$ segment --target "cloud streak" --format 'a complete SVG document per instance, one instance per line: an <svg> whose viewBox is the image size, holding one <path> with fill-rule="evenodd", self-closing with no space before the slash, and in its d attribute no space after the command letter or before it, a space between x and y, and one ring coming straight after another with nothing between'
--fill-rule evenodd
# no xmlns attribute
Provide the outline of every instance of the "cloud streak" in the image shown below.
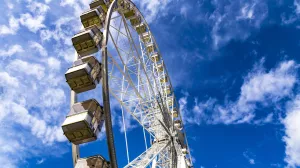
<svg viewBox="0 0 300 168"><path fill-rule="evenodd" d="M22 46L18 45L14 45L10 47L6 50L0 50L0 57L10 57L18 53L20 53L24 52L24 50Z"/></svg>
<svg viewBox="0 0 300 168"><path fill-rule="evenodd" d="M233 0L225 1L219 0L215 0L211 2L215 8L214 12L210 15L208 21L212 26L211 36L213 41L213 48L217 49L225 45L231 40L245 40L250 34L250 30L256 30L260 28L262 23L268 15L268 9L266 1L251 0L250 1L246 0L237 0L239 1Z"/></svg>
<svg viewBox="0 0 300 168"><path fill-rule="evenodd" d="M292 96L292 90L297 81L296 71L297 67L295 62L291 60L292 61L283 61L275 68L268 71L265 70L262 65L263 61L256 65L252 71L245 77L243 85L241 87L240 95L236 101L225 101L224 105L218 104L218 99L210 98L204 102L198 102L198 99L195 99L195 103L192 110L188 110L186 103L187 96L180 99L180 104L184 114L186 122L200 125L202 122L210 124L235 124L246 123L259 124L271 122L273 119L273 114L269 114L264 118L255 119L256 115L255 112L258 108L257 104L261 104L265 107L276 103L284 98Z"/></svg>
<svg viewBox="0 0 300 168"><path fill-rule="evenodd" d="M295 168L299 166L300 166L300 115L300 95L297 95L293 101L288 105L287 116L283 119L283 123L285 126L285 134L287 134L283 137L283 141L286 143L285 152L286 155L285 160L288 164L287 168Z"/></svg>

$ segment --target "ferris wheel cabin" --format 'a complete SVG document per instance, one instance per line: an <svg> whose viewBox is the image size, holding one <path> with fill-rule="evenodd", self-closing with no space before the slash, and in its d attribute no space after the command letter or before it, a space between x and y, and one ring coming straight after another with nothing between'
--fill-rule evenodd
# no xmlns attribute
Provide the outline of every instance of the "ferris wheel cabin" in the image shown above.
<svg viewBox="0 0 300 168"><path fill-rule="evenodd" d="M94 89L95 89L97 84L100 82L101 76L101 65L94 56L88 56L80 59L74 62L73 66L67 71L65 75L67 83L68 83L71 89L77 93L79 93Z"/></svg>
<svg viewBox="0 0 300 168"><path fill-rule="evenodd" d="M70 142L77 145L88 142L96 140L98 134L101 130L101 129L104 122L103 116L104 118L104 113L102 108L99 104L95 99L91 99L83 102L76 103L72 106L71 110L62 125L62 129L65 135Z"/></svg>
<svg viewBox="0 0 300 168"><path fill-rule="evenodd" d="M100 46L103 35L102 33L96 25L94 25L92 26L87 28L81 32L75 35L72 39L72 41L73 45L80 57L87 56L95 53L99 51L100 50Z"/></svg>

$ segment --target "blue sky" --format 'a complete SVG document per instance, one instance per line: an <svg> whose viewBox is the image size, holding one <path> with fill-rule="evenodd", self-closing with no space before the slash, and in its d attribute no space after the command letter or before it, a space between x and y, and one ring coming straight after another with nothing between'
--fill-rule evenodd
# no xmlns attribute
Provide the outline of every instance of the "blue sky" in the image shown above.
<svg viewBox="0 0 300 168"><path fill-rule="evenodd" d="M252 167L263 168L284 167L293 168L300 167L300 97L299 86L300 4L300 0L141 0L136 2L149 24L162 53L178 98L194 160L195 168L245 168ZM72 167L71 147L62 134L60 126L69 110L69 90L63 75L72 62L74 53L70 38L82 28L78 16L88 8L88 0L1 0L0 5L1 12L0 25L0 110L0 162L4 168L27 167ZM145 150L141 128L128 118L130 158L133 159ZM119 109L113 108L115 133L118 159L121 166L126 164L124 137L121 126ZM87 156L99 153L108 158L105 138L102 134L98 141L90 143L81 147L81 156ZM101 96L92 91L78 99L83 100L91 96L101 100ZM96 91L101 92L100 86Z"/></svg>

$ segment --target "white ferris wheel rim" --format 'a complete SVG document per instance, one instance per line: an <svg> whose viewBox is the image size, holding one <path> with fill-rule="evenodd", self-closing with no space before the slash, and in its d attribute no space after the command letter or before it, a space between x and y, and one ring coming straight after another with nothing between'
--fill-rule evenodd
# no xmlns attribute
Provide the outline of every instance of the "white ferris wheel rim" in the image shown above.
<svg viewBox="0 0 300 168"><path fill-rule="evenodd" d="M103 51L105 50L107 51L108 40L109 42L110 36L112 39L112 36L110 34L110 21L113 19L111 18L114 11L113 12L113 8L115 8L117 4L117 0L114 0L111 4L111 6L108 11L105 23L109 23L105 26L104 25L103 38L104 36L102 43L102 57L105 57L104 53L105 54L108 54L108 52ZM133 6L135 10L142 19L142 23L144 23L148 31L151 35L151 37L158 53L160 54L160 51L155 39L151 32L151 30L146 20L143 15L133 2L130 0L123 0L128 3L129 3ZM188 143L187 137L186 136L186 132L183 125L183 127L184 137L186 142L187 148L189 154L190 156L190 149ZM168 74L168 72L165 63L163 62L164 69L167 76L170 78ZM174 94L175 103L178 108L178 102L176 99L175 95ZM189 158L186 158L191 162L189 163L193 164L192 161L191 155ZM179 117L182 122L182 117L180 111L179 113ZM172 87L171 81L169 81L169 85ZM124 24L128 24L129 23L125 20ZM140 125L143 126L143 125L139 122ZM146 130L151 134L147 129ZM162 58L161 58L162 60L164 59ZM122 15L124 14L119 14ZM132 25L127 25L130 26ZM107 57L108 55L105 56Z"/></svg>

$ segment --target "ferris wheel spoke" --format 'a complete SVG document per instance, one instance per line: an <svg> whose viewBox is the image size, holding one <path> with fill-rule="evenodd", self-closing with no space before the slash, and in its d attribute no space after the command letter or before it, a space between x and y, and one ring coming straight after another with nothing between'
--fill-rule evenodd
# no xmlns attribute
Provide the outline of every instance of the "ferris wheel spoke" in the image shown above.
<svg viewBox="0 0 300 168"><path fill-rule="evenodd" d="M179 164L186 168L192 166L191 157L186 134L183 125L178 102L175 96L167 70L157 44L144 17L131 0L94 0L90 5L90 10L83 13L80 17L85 30L77 34L72 38L72 42L78 54L78 59L74 64L69 73L67 80L70 87L74 92L79 93L94 89L97 84L102 82L103 86L103 112L105 119L105 123L109 153L112 167L116 168L117 164L113 133L110 106L110 98L109 93L115 98L113 104L115 108L115 103L119 101L125 137L126 152L128 164L126 167L146 167L148 166L164 168L175 168ZM131 162L129 156L129 148L127 140L127 129L126 124L128 119L130 123L132 118L134 120L143 127L143 135L146 151ZM97 139L98 130L90 125L87 130L95 130L94 134L88 135L87 139L77 133L83 130L74 129L69 133L67 128L63 130L68 133L67 137L71 142L82 143L89 142ZM92 54L97 53L101 47L102 53L102 65ZM78 127L81 121L63 125L63 129L72 124L72 128ZM78 152L74 147L73 152L74 165L79 157ZM92 80L85 85L81 84L83 79L87 79ZM98 160L104 161L106 159L97 156ZM75 100L76 95L72 94L72 100ZM75 105L83 104L86 102L80 102ZM94 113L88 113L92 118ZM74 118L73 114L67 117ZM149 141L147 141L147 135L149 135ZM82 138L75 141L74 138ZM80 159L85 163L86 159ZM100 122L95 127L100 126ZM102 108L94 108L98 110ZM180 162L178 157L181 157Z"/></svg>
<svg viewBox="0 0 300 168"><path fill-rule="evenodd" d="M154 144L147 150L131 162L123 168L144 168L148 166L152 161L154 159L159 155L170 145L170 141L165 141L161 142L158 142Z"/></svg>
<svg viewBox="0 0 300 168"><path fill-rule="evenodd" d="M124 113L127 112L143 127L143 135L145 143L146 151L129 163L126 167L146 167L152 164L152 167L171 168L176 167L177 163L177 156L183 156L183 149L184 147L182 143L177 142L176 128L174 127L175 119L179 117L182 120L180 113L180 109L177 101L163 60L161 57L156 41L152 35L148 26L142 15L130 0L119 0L118 9L116 9L108 30L109 42L111 49L108 53L109 63L109 76L110 92L113 97L120 103L122 111L123 123L125 124ZM147 139L145 130L149 135L149 142L152 142L148 149ZM130 150L127 143L127 137L125 137L126 141L126 151ZM184 133L184 138L183 142L188 142ZM129 14L134 9L133 15ZM140 23L136 22L140 17ZM158 145L166 143L165 146ZM192 159L189 155L187 159ZM124 2L126 5L120 5ZM124 129L127 126L123 125Z"/></svg>

